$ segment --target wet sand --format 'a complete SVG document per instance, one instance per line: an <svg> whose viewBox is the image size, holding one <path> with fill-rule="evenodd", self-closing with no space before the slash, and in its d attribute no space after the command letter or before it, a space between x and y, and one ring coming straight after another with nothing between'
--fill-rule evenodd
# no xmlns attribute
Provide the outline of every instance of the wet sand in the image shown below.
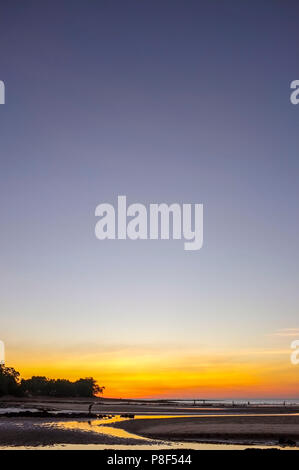
<svg viewBox="0 0 299 470"><path fill-rule="evenodd" d="M299 443L299 416L219 416L209 417L205 416L171 417L142 417L134 419L124 419L118 422L113 422L114 418L103 420L63 420L35 418L0 418L0 448L28 447L33 448L56 446L96 445L106 448L119 446L123 448L127 446L160 447L166 446L186 443L187 447L194 443L237 444L250 445L254 444L262 446L267 445L279 445L279 440L284 439L283 445L290 444L290 438L297 443L297 450Z"/></svg>
<svg viewBox="0 0 299 470"><path fill-rule="evenodd" d="M293 415L267 416L260 416L247 414L243 416L226 415L228 416L218 416L186 417L147 419L137 419L113 424L113 426L120 427L131 433L137 434L152 439L164 439L176 441L219 442L251 443L253 442L262 443L271 442L277 443L281 440L291 440L299 443L299 416Z"/></svg>
<svg viewBox="0 0 299 470"><path fill-rule="evenodd" d="M94 403L92 410L93 413L109 414L121 414L125 413L138 414L196 414L200 413L211 414L217 413L224 414L228 413L233 414L243 413L250 414L299 413L299 406L294 405L278 406L261 405L257 406L252 405L248 406L234 406L227 404L222 404L204 405L199 404L195 406L169 402L165 401L157 402L142 400L100 399L78 398L51 398L47 397L43 398L28 398L18 399L12 398L0 399L0 409L16 407L23 410L35 408L57 411L87 412L90 404Z"/></svg>
<svg viewBox="0 0 299 470"><path fill-rule="evenodd" d="M263 444L276 443L291 440L299 443L299 406L246 406L236 407L219 405L209 406L189 406L164 402L126 401L120 400L66 399L46 399L0 400L0 447L9 446L44 446L62 444L138 445L142 436L144 444L150 444L152 439L176 442L187 442L258 443ZM117 415L131 413L137 419L124 419L117 422L98 420L92 422L85 419L64 419L57 417L6 417L1 414L8 408L18 410L38 409L53 412L77 412L86 414L91 403L95 403L91 411L96 414ZM106 425L125 432L121 434L110 432L105 433L103 429Z"/></svg>
<svg viewBox="0 0 299 470"><path fill-rule="evenodd" d="M75 426L72 420L62 422L55 420L49 420L30 418L0 418L0 447L13 446L11 447L26 446L35 447L62 444L94 444L119 445L123 444L132 445L136 445L140 443L139 439L129 438L124 438L113 435L98 433L96 427L90 426L86 420L81 422L77 421Z"/></svg>

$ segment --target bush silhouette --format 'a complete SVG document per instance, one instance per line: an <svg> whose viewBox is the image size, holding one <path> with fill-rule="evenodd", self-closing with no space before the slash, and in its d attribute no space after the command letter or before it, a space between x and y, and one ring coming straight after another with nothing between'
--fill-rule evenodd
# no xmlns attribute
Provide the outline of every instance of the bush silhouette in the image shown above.
<svg viewBox="0 0 299 470"><path fill-rule="evenodd" d="M21 396L44 396L67 397L93 397L97 395L102 394L105 387L100 387L93 377L81 378L79 380L72 382L66 379L49 379L44 376L34 376L29 379L24 379L20 380L20 374L13 368L0 365L0 396L6 395Z"/></svg>

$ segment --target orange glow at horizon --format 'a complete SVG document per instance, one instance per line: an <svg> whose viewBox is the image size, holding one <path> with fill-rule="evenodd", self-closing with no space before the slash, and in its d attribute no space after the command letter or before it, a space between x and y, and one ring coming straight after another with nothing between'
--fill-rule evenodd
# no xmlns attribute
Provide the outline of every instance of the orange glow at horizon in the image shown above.
<svg viewBox="0 0 299 470"><path fill-rule="evenodd" d="M93 376L99 384L106 387L104 396L114 398L220 398L273 398L277 397L298 398L299 392L298 369L291 364L288 356L289 350L277 350L207 351L186 351L180 354L176 351L162 351L133 350L128 349L123 351L109 351L79 355L78 352L64 353L42 352L38 355L31 350L24 351L21 356L16 350L10 353L7 364L20 372L21 377L28 378L34 375L40 375L52 378L64 378L75 380L81 377Z"/></svg>

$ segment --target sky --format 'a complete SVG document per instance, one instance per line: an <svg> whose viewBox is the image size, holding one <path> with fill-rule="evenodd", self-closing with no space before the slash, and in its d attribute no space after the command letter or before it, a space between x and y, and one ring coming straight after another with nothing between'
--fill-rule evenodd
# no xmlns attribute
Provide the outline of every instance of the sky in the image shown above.
<svg viewBox="0 0 299 470"><path fill-rule="evenodd" d="M299 5L296 0L282 1L150 0L58 0L2 0L0 8L0 78L6 86L6 104L0 106L0 212L1 216L0 255L0 339L5 342L7 364L15 367L23 376L40 375L73 379L92 375L106 388L105 395L117 397L196 397L212 398L245 397L299 397L299 368L290 363L290 341L299 339L298 286L299 107L290 103L290 83L298 78ZM184 251L182 240L98 240L95 236L95 207L102 202L116 205L118 195L126 195L129 203L199 203L204 205L204 245L200 251Z"/></svg>

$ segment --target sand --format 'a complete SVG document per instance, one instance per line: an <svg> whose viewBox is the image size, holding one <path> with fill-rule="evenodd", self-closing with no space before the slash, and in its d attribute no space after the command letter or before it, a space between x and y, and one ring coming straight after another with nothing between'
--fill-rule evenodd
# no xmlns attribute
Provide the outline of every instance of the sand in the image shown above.
<svg viewBox="0 0 299 470"><path fill-rule="evenodd" d="M99 400L92 409L93 413L118 415L125 413L132 413L137 417L141 415L149 416L149 419L141 418L127 420L106 425L122 429L133 435L130 439L125 439L119 437L101 434L91 427L80 429L64 427L58 424L68 421L60 418L26 417L5 417L0 415L0 446L34 446L60 444L101 444L114 445L123 444L134 445L139 443L138 435L148 440L155 439L169 441L194 442L261 443L276 443L291 440L299 443L299 406L252 406L248 407L206 406L185 406L179 404L109 400ZM85 399L64 399L37 398L18 400L1 400L0 405L1 409L10 408L15 410L38 409L45 409L55 411L87 412L89 405L95 400Z"/></svg>
<svg viewBox="0 0 299 470"><path fill-rule="evenodd" d="M65 444L94 444L121 445L125 444L130 445L136 445L141 442L136 439L125 439L96 433L91 430L67 429L59 427L60 421L47 420L36 418L0 418L0 448L8 446L16 447L21 446L35 447Z"/></svg>
<svg viewBox="0 0 299 470"><path fill-rule="evenodd" d="M204 406L200 405L194 406L162 402L155 402L140 400L103 399L75 398L52 398L48 397L26 398L17 399L13 398L2 398L0 400L0 408L9 408L34 409L34 408L60 411L87 412L90 404L95 403L91 412L111 414L121 414L125 413L142 414L204 414L225 413L236 414L240 413L253 414L261 413L265 414L282 413L299 413L299 406L255 406L253 405L240 407L236 406L215 404L212 406Z"/></svg>
<svg viewBox="0 0 299 470"><path fill-rule="evenodd" d="M268 441L277 442L280 440L291 440L299 442L299 416L290 415L284 416L253 416L248 414L244 416L182 417L177 418L137 419L114 424L114 426L119 427L131 433L153 439L163 439L179 441L218 442L257 442L264 443Z"/></svg>

